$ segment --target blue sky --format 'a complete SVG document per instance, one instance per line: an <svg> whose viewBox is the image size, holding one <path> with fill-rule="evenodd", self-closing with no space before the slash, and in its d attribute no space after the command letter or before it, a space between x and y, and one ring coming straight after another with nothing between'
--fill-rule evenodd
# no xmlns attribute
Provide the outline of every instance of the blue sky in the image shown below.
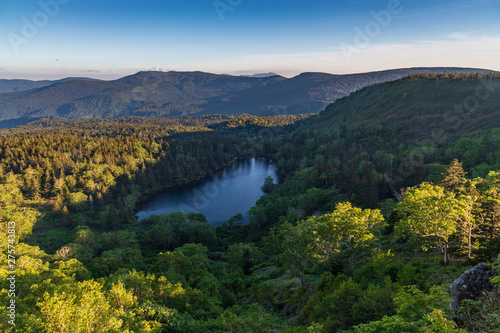
<svg viewBox="0 0 500 333"><path fill-rule="evenodd" d="M500 70L500 0L442 0L355 0L347 1L303 0L42 0L0 0L0 78L51 79L72 76L85 76L108 79L120 77L142 70L204 71L217 73L246 74L272 71L287 76L309 71L343 74L405 67L438 66L476 67Z"/></svg>

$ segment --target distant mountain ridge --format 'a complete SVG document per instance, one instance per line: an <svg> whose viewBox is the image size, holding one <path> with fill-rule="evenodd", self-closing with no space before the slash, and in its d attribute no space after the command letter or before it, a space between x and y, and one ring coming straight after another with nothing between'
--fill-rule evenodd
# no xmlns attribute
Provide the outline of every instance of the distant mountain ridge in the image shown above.
<svg viewBox="0 0 500 333"><path fill-rule="evenodd" d="M318 113L332 102L366 86L381 82L397 79L413 73L434 73L453 72L460 73L493 72L488 70L468 68L409 68L357 74L337 75L322 73L303 73L290 79L277 75L256 77L221 75L199 72L141 72L112 81L81 79L66 79L41 87L25 91L0 93L0 120L9 120L21 118L58 117L69 119L88 118L102 118L132 116L197 116L209 114L220 114L235 115L244 113L261 116L285 114Z"/></svg>
<svg viewBox="0 0 500 333"><path fill-rule="evenodd" d="M0 93L19 92L48 86L62 82L74 80L78 79L94 81L99 81L95 79L83 77L69 77L64 79L56 80L39 80L39 81L20 79L0 79Z"/></svg>
<svg viewBox="0 0 500 333"><path fill-rule="evenodd" d="M250 77L261 78L275 76L280 76L276 73L272 72L267 72L269 73L260 73L249 75L242 75L245 76Z"/></svg>

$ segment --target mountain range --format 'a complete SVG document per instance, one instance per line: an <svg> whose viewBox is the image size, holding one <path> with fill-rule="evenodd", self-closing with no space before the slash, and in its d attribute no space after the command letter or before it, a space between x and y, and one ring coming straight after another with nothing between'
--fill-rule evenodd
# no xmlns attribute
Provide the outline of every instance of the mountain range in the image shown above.
<svg viewBox="0 0 500 333"><path fill-rule="evenodd" d="M410 74L421 73L487 73L492 71L482 69L464 68L409 68L357 74L335 75L324 73L303 73L291 78L275 75L240 76L222 75L199 72L141 72L115 80L107 81L83 78L70 78L54 81L0 80L0 91L11 91L0 93L0 120L12 124L25 123L35 119L47 117L57 117L69 119L122 117L131 116L197 116L209 114L221 114L234 115L244 113L261 116L285 114L317 113L336 100L362 88L380 82L395 80Z"/></svg>
<svg viewBox="0 0 500 333"><path fill-rule="evenodd" d="M30 90L44 87L63 82L67 81L76 80L80 79L85 80L97 81L97 79L88 78L84 77L69 77L64 79L56 80L39 80L39 81L20 79L0 79L0 93L18 92Z"/></svg>

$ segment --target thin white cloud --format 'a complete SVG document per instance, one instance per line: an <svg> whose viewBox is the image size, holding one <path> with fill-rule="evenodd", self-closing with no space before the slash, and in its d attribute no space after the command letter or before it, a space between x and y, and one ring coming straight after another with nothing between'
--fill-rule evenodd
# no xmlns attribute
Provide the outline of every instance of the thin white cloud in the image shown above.
<svg viewBox="0 0 500 333"><path fill-rule="evenodd" d="M469 8L483 6L492 4L496 4L500 3L500 0L476 0L473 2L467 1L460 6L460 8Z"/></svg>
<svg viewBox="0 0 500 333"><path fill-rule="evenodd" d="M324 72L336 74L342 74L366 72L386 69L416 67L469 67L500 70L500 35L479 37L474 34L465 39L451 38L447 36L439 40L430 40L414 42L387 44L378 44L374 41L366 47L353 54L348 62L340 47L336 46L322 52L279 54L259 54L237 57L218 58L211 61L207 60L203 63L196 62L188 65L178 64L159 64L155 70L164 70L169 67L179 71L199 71L233 74L237 75L244 74L273 72L286 76L293 76L302 72ZM4 69L1 73L0 78L28 78L39 79L58 78L81 75L80 68L72 69L66 67L65 71L61 69L51 69L50 73L34 68L22 68L8 67L2 64ZM140 70L151 70L153 66L122 68L109 68L94 66L87 68L94 68L95 72L87 72L88 76L104 79L113 79L123 76L132 74Z"/></svg>
<svg viewBox="0 0 500 333"><path fill-rule="evenodd" d="M100 73L100 71L99 70L85 69L81 69L77 70L78 72L89 73Z"/></svg>
<svg viewBox="0 0 500 333"><path fill-rule="evenodd" d="M460 10L488 6L488 5L500 3L500 0L477 0L473 1L467 0L461 0L463 1L458 1L442 3L436 1L434 5L420 9L413 8L411 11L405 11L398 16L402 19L412 18L417 17L427 17L430 15L434 15L438 14L449 15L450 12L454 10Z"/></svg>
<svg viewBox="0 0 500 333"><path fill-rule="evenodd" d="M448 36L449 38L456 39L467 39L469 37L469 33L460 32L456 32L449 35Z"/></svg>
<svg viewBox="0 0 500 333"><path fill-rule="evenodd" d="M153 68L148 69L149 71L166 72L172 71L174 69L164 68L158 65Z"/></svg>
<svg viewBox="0 0 500 333"><path fill-rule="evenodd" d="M334 73L338 74L355 73L395 68L422 67L469 67L500 70L500 35L480 38L434 40L400 44L372 44L352 54L349 62L340 48L327 52L283 54L261 55L246 56L235 59L216 61L204 66L205 70L215 72L237 73L243 70L250 72L262 72L273 71L283 75L293 75L306 71L314 71Z"/></svg>

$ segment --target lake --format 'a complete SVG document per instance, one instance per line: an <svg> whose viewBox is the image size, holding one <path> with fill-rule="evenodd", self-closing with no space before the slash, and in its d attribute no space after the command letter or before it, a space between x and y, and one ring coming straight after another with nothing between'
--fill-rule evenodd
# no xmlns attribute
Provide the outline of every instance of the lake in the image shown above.
<svg viewBox="0 0 500 333"><path fill-rule="evenodd" d="M261 187L264 183L265 178L272 177L276 184L278 179L276 165L266 158L253 158L248 160L238 161L218 172L212 177L177 188L160 192L141 206L137 216L139 220L155 215L180 211L184 213L193 212L204 214L211 225L216 226L226 222L233 216L240 213L244 216L246 222L248 222L247 212L263 194Z"/></svg>

